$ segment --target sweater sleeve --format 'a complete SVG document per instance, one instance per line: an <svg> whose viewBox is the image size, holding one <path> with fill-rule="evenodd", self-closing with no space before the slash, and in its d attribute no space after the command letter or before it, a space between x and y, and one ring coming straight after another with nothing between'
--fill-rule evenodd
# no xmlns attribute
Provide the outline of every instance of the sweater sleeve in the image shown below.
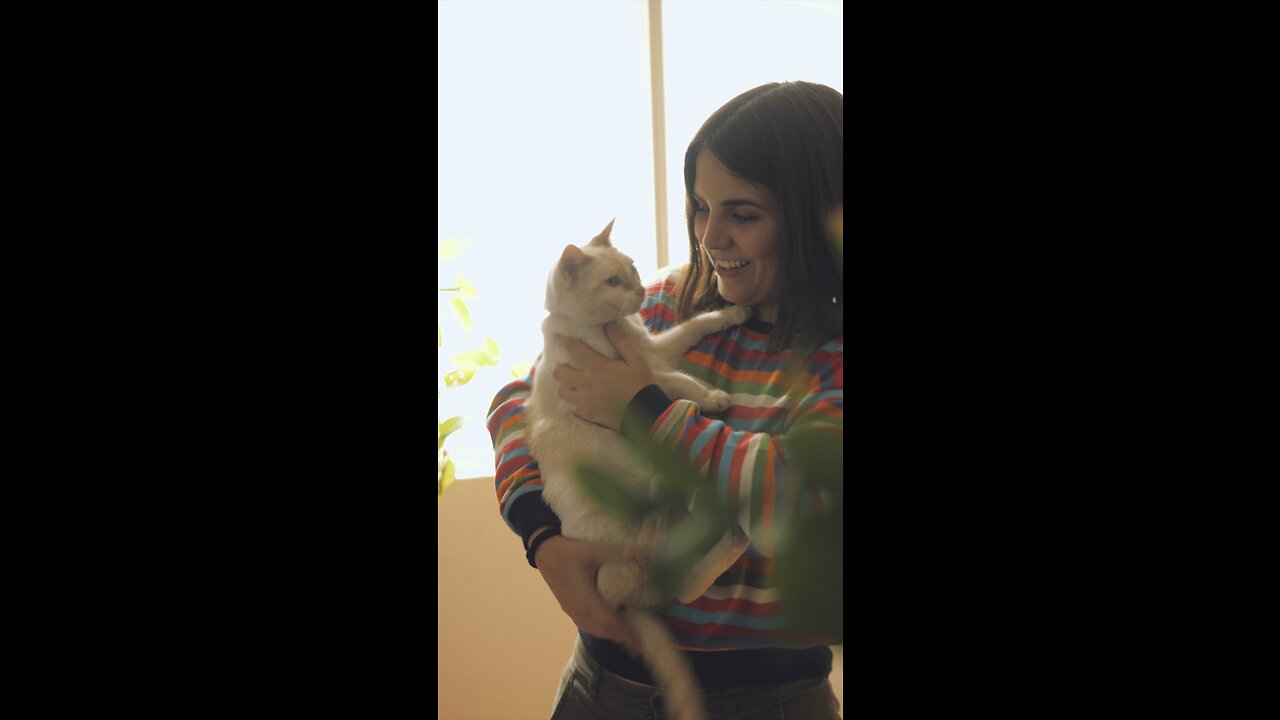
<svg viewBox="0 0 1280 720"><path fill-rule="evenodd" d="M799 383L803 393L790 414L784 431L778 434L735 430L723 421L702 416L696 403L686 400L671 401L655 385L641 391L628 407L624 433L646 432L664 448L685 455L708 480L707 487L731 511L758 551L767 556L773 556L775 521L788 515L793 507L802 514L836 509L823 506L830 503L818 489L800 491L788 464L794 453L793 441L801 428L829 433L836 442L843 444L843 338L826 343L807 359Z"/></svg>
<svg viewBox="0 0 1280 720"><path fill-rule="evenodd" d="M539 467L529 452L526 435L526 420L524 405L531 392L533 378L537 368L536 363L526 376L503 387L495 397L488 412L487 426L495 447L495 486L500 512L507 525L527 543L529 535L537 528L548 525L560 526L560 521L554 512L542 499L543 486Z"/></svg>

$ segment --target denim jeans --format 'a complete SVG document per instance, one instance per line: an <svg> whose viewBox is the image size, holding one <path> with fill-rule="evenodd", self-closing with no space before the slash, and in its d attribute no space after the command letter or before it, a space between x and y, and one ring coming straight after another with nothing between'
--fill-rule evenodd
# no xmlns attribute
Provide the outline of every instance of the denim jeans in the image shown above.
<svg viewBox="0 0 1280 720"><path fill-rule="evenodd" d="M661 698L653 687L627 681L601 668L590 655L579 640L563 673L553 709L552 720L664 720L671 717L664 712ZM768 686L753 686L703 691L703 697L709 720L827 720L839 718L838 703L829 680L824 677Z"/></svg>

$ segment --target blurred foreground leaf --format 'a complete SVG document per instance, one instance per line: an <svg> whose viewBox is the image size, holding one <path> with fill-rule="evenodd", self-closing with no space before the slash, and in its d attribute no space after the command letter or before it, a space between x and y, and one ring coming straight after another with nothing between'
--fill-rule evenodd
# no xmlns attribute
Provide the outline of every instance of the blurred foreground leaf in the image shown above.
<svg viewBox="0 0 1280 720"><path fill-rule="evenodd" d="M441 499L444 492L455 480L455 469L453 461L448 458L447 451L440 450L438 457L443 459L443 465L438 467L438 504Z"/></svg>
<svg viewBox="0 0 1280 720"><path fill-rule="evenodd" d="M672 597L684 592L684 581L690 574L695 564L711 550L727 530L727 525L720 519L704 512L700 512L691 515L675 526L670 534L664 549L664 554L652 567L652 579L662 597Z"/></svg>
<svg viewBox="0 0 1280 720"><path fill-rule="evenodd" d="M649 428L630 428L622 433L630 439L633 451L646 465L659 475L661 491L665 495L691 494L704 483L702 476L690 460L682 453L670 450L649 435Z"/></svg>
<svg viewBox="0 0 1280 720"><path fill-rule="evenodd" d="M454 416L438 425L438 451L442 446L444 441L448 436L462 427L464 423L464 418L460 416Z"/></svg>
<svg viewBox="0 0 1280 720"><path fill-rule="evenodd" d="M496 344L489 337L481 348L452 355L450 359L460 370L476 370L483 366L496 366L499 361Z"/></svg>
<svg viewBox="0 0 1280 720"><path fill-rule="evenodd" d="M585 493L594 501L607 511L631 523L638 523L650 513L660 509L662 503L635 494L612 479L601 466L589 463L582 463L577 466L575 475Z"/></svg>
<svg viewBox="0 0 1280 720"><path fill-rule="evenodd" d="M469 240L453 238L449 238L438 243L438 257L446 259L456 257L470 244Z"/></svg>
<svg viewBox="0 0 1280 720"><path fill-rule="evenodd" d="M780 601L789 627L801 632L810 632L835 638L834 643L843 643L843 519L836 514L804 517L802 522L791 522L786 532L780 534L774 570Z"/></svg>
<svg viewBox="0 0 1280 720"><path fill-rule="evenodd" d="M786 455L795 493L822 492L823 512L781 507L774 558L774 573L780 600L789 628L843 642L843 435L839 427L820 422L793 426L787 434ZM685 505L692 494L694 512L675 527L653 561L651 578L664 597L672 597L686 588L682 587L694 564L716 545L718 540L737 525L737 518L684 453L666 448L648 435L648 428L629 428L625 433L640 460L660 474L659 488L653 498L640 497L615 485L602 468L582 467L578 476L589 496L614 513L638 524L652 513L666 510L670 503ZM797 370L796 390L803 394L809 380Z"/></svg>
<svg viewBox="0 0 1280 720"><path fill-rule="evenodd" d="M475 369L459 369L446 374L443 379L447 387L459 387L466 384L475 374Z"/></svg>
<svg viewBox="0 0 1280 720"><path fill-rule="evenodd" d="M466 300L473 300L477 295L476 290L473 284L463 276L459 275L455 277L455 283L458 288L459 298Z"/></svg>
<svg viewBox="0 0 1280 720"><path fill-rule="evenodd" d="M469 312L463 300L455 297L450 304L453 309L456 316L465 331L470 332L471 325Z"/></svg>
<svg viewBox="0 0 1280 720"><path fill-rule="evenodd" d="M802 488L819 488L834 494L835 498L842 502L843 480L843 457L842 434L834 426L817 422L795 426L788 434L788 449L790 464Z"/></svg>

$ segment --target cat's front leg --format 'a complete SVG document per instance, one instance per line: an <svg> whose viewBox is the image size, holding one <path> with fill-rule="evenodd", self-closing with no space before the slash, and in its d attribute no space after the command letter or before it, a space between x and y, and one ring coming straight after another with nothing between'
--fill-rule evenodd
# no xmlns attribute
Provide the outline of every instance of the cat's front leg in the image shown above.
<svg viewBox="0 0 1280 720"><path fill-rule="evenodd" d="M719 332L741 324L750 318L752 312L750 306L733 305L723 308L709 311L686 321L675 328L685 327L685 332L697 335L699 340L703 336Z"/></svg>
<svg viewBox="0 0 1280 720"><path fill-rule="evenodd" d="M751 315L751 308L747 306L732 306L725 308L709 311L675 326L653 338L653 342L661 356L673 365L677 363L682 355L701 340L704 336L722 331L745 322Z"/></svg>
<svg viewBox="0 0 1280 720"><path fill-rule="evenodd" d="M750 306L734 305L707 313L699 317L707 317L711 327L704 332L708 334L721 331L741 324L751 317L752 311Z"/></svg>
<svg viewBox="0 0 1280 720"><path fill-rule="evenodd" d="M728 408L731 403L730 396L722 390L716 389L699 380L680 372L655 372L655 380L667 395L673 398L690 400L697 403L704 413L711 413L720 412Z"/></svg>

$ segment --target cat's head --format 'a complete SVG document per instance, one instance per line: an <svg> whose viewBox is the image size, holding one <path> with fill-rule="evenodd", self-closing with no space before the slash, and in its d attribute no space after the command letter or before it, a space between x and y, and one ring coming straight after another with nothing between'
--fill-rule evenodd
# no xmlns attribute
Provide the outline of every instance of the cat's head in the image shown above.
<svg viewBox="0 0 1280 720"><path fill-rule="evenodd" d="M638 312L645 296L641 280L632 260L612 246L609 238L613 224L612 219L604 230L583 247L568 245L550 274L547 286L545 307L549 312L567 316L586 325L603 324Z"/></svg>

